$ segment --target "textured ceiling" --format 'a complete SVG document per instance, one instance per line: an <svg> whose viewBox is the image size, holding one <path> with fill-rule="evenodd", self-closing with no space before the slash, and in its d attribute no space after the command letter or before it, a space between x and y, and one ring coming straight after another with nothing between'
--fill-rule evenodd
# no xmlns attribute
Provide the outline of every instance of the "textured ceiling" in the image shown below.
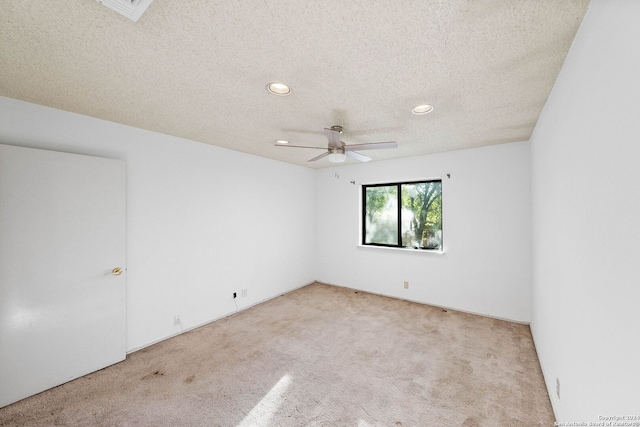
<svg viewBox="0 0 640 427"><path fill-rule="evenodd" d="M0 95L310 167L334 166L325 159L310 164L306 161L322 152L317 150L275 147L276 139L285 139L294 144L324 147L328 144L322 128L338 125L344 126L342 140L348 144L395 140L399 149L366 151L373 160L403 157L524 140L529 138L587 8L589 0L433 0L411 1L365 0L280 1L194 0L186 1L154 0L138 22L130 21L92 0L44 0L32 1L0 0ZM275 97L265 90L267 82L285 82L294 89L289 97ZM423 116L411 115L411 108L424 102L434 105L434 112Z"/></svg>

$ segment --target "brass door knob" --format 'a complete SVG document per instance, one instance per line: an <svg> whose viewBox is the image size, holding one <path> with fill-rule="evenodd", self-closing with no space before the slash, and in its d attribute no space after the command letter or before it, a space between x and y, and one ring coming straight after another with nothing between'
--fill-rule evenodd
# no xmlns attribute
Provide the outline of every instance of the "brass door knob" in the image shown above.
<svg viewBox="0 0 640 427"><path fill-rule="evenodd" d="M111 272L112 275L121 275L123 270L121 269L123 268L116 267L118 268L114 268Z"/></svg>

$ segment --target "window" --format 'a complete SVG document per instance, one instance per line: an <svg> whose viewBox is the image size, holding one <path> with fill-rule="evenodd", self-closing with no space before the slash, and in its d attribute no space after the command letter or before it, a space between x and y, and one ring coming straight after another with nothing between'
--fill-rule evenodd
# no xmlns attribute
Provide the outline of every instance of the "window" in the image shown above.
<svg viewBox="0 0 640 427"><path fill-rule="evenodd" d="M442 250L442 183L440 179L428 181L363 185L362 209L363 217L362 244L367 245L410 248L428 250Z"/></svg>

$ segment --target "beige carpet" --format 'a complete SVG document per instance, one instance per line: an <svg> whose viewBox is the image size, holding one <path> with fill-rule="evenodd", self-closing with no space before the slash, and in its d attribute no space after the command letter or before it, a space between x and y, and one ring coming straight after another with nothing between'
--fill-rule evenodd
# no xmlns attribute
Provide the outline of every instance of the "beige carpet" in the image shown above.
<svg viewBox="0 0 640 427"><path fill-rule="evenodd" d="M554 419L528 326L465 314L321 284L313 284L219 321L131 354L126 361L0 409L0 426L405 426L553 426Z"/></svg>

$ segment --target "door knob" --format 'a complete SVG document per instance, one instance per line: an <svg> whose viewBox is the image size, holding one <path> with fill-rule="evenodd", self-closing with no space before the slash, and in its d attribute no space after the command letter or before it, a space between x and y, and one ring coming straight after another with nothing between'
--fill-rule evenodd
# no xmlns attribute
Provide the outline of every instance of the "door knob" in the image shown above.
<svg viewBox="0 0 640 427"><path fill-rule="evenodd" d="M112 275L116 275L117 276L122 274L122 268L116 267L111 272Z"/></svg>

